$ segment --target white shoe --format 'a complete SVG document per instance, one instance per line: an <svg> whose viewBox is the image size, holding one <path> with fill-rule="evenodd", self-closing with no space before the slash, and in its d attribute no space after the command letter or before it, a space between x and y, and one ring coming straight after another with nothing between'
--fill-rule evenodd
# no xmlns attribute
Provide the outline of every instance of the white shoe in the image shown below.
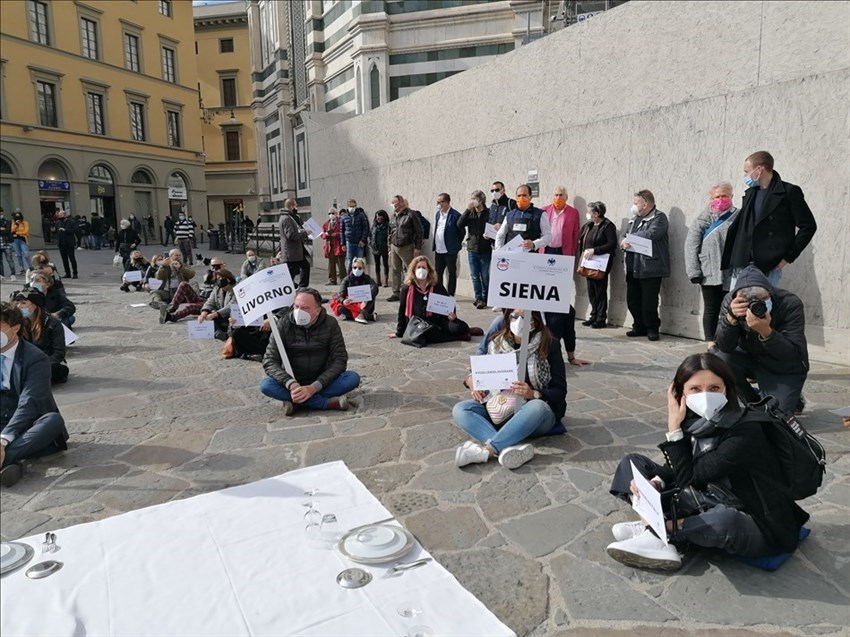
<svg viewBox="0 0 850 637"><path fill-rule="evenodd" d="M367 324L368 322L364 315L361 313L353 320L356 322L362 324Z"/></svg>
<svg viewBox="0 0 850 637"><path fill-rule="evenodd" d="M498 312L502 311L502 308L498 307L493 307L491 311L494 312Z"/></svg>
<svg viewBox="0 0 850 637"><path fill-rule="evenodd" d="M456 449L455 458L455 466L462 467L474 463L485 463L489 460L490 454L488 450L477 444L468 441Z"/></svg>
<svg viewBox="0 0 850 637"><path fill-rule="evenodd" d="M624 541L635 537L639 535L644 531L645 527L644 523L640 521L634 521L615 524L612 528L612 534L616 541Z"/></svg>
<svg viewBox="0 0 850 637"><path fill-rule="evenodd" d="M9 281L11 281L13 282L17 280L15 275L13 274L9 276Z"/></svg>
<svg viewBox="0 0 850 637"><path fill-rule="evenodd" d="M503 466L509 469L514 469L518 468L529 461L534 457L534 447L530 444L526 443L521 445L511 446L503 449L499 455L499 463Z"/></svg>
<svg viewBox="0 0 850 637"><path fill-rule="evenodd" d="M609 544L606 550L610 557L625 565L637 568L644 568L671 571L678 570L681 566L681 558L674 546L670 544L666 544L646 528L639 536Z"/></svg>

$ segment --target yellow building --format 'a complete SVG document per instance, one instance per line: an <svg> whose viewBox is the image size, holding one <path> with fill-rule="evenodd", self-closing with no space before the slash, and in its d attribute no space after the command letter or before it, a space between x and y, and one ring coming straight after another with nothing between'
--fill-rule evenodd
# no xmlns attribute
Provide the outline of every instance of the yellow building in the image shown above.
<svg viewBox="0 0 850 637"><path fill-rule="evenodd" d="M225 222L229 235L234 229L234 212L244 212L244 216L256 220L258 212L256 144L251 104L252 98L251 53L246 2L240 1L194 7L195 35L201 103L202 133L206 164L207 199L210 217L214 224Z"/></svg>
<svg viewBox="0 0 850 637"><path fill-rule="evenodd" d="M142 220L149 218L156 240L164 218L185 209L200 226L208 224L192 7L190 0L87 0L83 1L3 0L0 4L0 203L7 212L19 208L31 225L33 246L40 246L46 222L60 207L80 216L98 213L110 225L134 212Z"/></svg>

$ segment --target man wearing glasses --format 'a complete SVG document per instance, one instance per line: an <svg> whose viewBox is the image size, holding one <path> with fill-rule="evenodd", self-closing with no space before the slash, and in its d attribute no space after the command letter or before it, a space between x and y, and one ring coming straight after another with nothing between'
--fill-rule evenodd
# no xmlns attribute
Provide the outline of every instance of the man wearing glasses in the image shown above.
<svg viewBox="0 0 850 637"><path fill-rule="evenodd" d="M498 231L507 213L516 207L516 201L507 197L503 182L499 181L494 181L490 190L492 201L490 206L489 223L494 225Z"/></svg>

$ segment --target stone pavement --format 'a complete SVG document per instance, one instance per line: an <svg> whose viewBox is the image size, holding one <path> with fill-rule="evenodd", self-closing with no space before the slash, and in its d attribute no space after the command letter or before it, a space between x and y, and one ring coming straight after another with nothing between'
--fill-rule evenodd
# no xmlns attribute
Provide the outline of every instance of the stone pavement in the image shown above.
<svg viewBox="0 0 850 637"><path fill-rule="evenodd" d="M679 637L686 635L847 635L850 586L850 433L827 409L850 404L847 368L815 363L805 390L810 405L802 421L826 446L830 463L823 489L803 505L812 515L812 535L777 573L765 573L720 555L700 554L674 576L631 570L606 557L611 524L632 518L628 509L606 493L612 471L623 454L640 449L652 454L665 429L665 390L678 363L687 354L702 350L702 343L664 336L658 343L625 339L621 329L593 330L579 327L579 355L595 362L590 368L568 368L568 434L539 440L535 460L512 473L493 462L459 469L453 466L454 449L465 437L450 422L450 407L466 395L461 383L472 345L441 345L418 350L384 338L394 326L394 308L380 299L378 324L343 323L352 367L363 375L362 407L353 413L302 413L283 419L279 407L257 392L263 369L258 363L220 359L221 343L187 341L185 324L160 326L152 308L129 309L128 304L148 300L145 294L120 292L109 252L79 252L81 279L65 283L77 307L79 343L70 351L71 380L55 392L72 436L67 453L31 463L23 481L0 496L3 540L113 516L123 512L276 475L298 467L343 459L365 484L463 584L519 635L587 637L618 634ZM458 313L472 324L486 327L494 315L461 300ZM222 255L234 270L239 265L236 255ZM325 281L325 271L315 270L314 283ZM4 282L2 297L7 298L11 283Z"/></svg>

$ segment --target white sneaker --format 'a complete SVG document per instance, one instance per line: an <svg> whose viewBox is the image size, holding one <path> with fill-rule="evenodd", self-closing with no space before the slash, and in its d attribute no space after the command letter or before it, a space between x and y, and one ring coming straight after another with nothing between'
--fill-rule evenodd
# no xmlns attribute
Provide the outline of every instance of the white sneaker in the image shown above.
<svg viewBox="0 0 850 637"><path fill-rule="evenodd" d="M493 307L491 311L494 312L501 312L502 310L502 308L498 307Z"/></svg>
<svg viewBox="0 0 850 637"><path fill-rule="evenodd" d="M609 544L606 550L610 557L625 565L637 568L644 568L671 571L678 570L681 566L681 558L674 546L670 544L667 545L646 528L639 536Z"/></svg>
<svg viewBox="0 0 850 637"><path fill-rule="evenodd" d="M456 449L455 458L455 466L462 467L474 463L485 463L489 460L490 454L488 450L477 444L468 441Z"/></svg>
<svg viewBox="0 0 850 637"><path fill-rule="evenodd" d="M514 469L518 468L529 461L534 457L534 447L530 444L526 443L521 445L511 446L503 449L499 455L499 463L503 466L509 469Z"/></svg>
<svg viewBox="0 0 850 637"><path fill-rule="evenodd" d="M11 281L13 282L17 280L15 275L13 274L9 276L9 281Z"/></svg>
<svg viewBox="0 0 850 637"><path fill-rule="evenodd" d="M361 313L353 320L356 322L362 324L367 324L368 322L364 315Z"/></svg>
<svg viewBox="0 0 850 637"><path fill-rule="evenodd" d="M644 531L645 527L644 523L640 521L634 521L615 524L612 528L612 534L616 541L624 541L635 537L639 535Z"/></svg>

